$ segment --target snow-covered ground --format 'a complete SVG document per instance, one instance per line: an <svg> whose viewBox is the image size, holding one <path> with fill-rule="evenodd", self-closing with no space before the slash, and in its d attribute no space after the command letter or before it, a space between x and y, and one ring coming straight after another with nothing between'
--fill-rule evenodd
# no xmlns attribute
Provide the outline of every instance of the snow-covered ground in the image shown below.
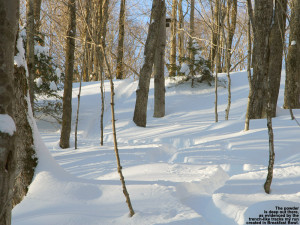
<svg viewBox="0 0 300 225"><path fill-rule="evenodd" d="M219 87L219 123L214 123L214 88L200 83L194 88L190 88L190 83L178 84L168 79L166 83L166 116L162 118L153 118L153 79L150 87L147 124L146 128L136 127L132 121L137 83L131 80L115 81L117 130L118 143L123 171L133 207L136 213L132 218L127 217L129 213L125 201L116 167L111 126L110 95L109 82L105 84L106 96L105 115L104 146L100 147L100 110L101 104L99 82L83 83L79 123L79 136L78 149L74 151L74 128L71 137L72 148L68 149L59 149L59 124L37 121L38 128L45 145L39 139L39 133L35 133L40 158L35 177L24 200L13 211L12 225L143 225L161 224L184 225L241 225L256 221L260 224L283 221L277 224L299 223L300 189L300 127L291 119L288 111L281 108L283 101L284 76L282 82L278 105L278 116L273 121L276 158L271 194L265 194L263 188L267 173L268 157L268 138L266 120L251 120L249 132L243 132L248 93L247 72L232 73L232 102L229 120L224 120L227 103L227 89ZM74 84L73 95L73 122L77 106L78 84ZM300 110L294 110L296 117L300 118Z"/></svg>

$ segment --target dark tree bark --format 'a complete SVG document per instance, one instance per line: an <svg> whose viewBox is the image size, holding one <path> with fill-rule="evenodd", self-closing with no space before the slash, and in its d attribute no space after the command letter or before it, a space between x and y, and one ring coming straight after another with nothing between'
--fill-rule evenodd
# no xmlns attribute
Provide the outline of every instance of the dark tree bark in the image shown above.
<svg viewBox="0 0 300 225"><path fill-rule="evenodd" d="M74 56L75 46L76 24L76 5L75 0L68 0L68 9L69 13L68 18L68 24L66 46L66 51L65 74L64 90L63 101L63 106L62 127L60 141L60 148L69 148L70 144L69 142L71 129L72 113L72 83L74 67Z"/></svg>
<svg viewBox="0 0 300 225"><path fill-rule="evenodd" d="M19 203L27 192L29 184L31 183L36 163L35 152L33 148L33 144L32 131L28 121L27 113L29 101L27 102L25 96L27 96L28 88L24 67L14 67L15 39L17 32L19 1L15 0L10 1L0 0L0 13L1 17L0 24L0 31L1 35L0 42L0 63L2 66L0 70L0 116L6 116L14 122L16 129L13 135L5 132L0 132L0 221L1 225L11 225L11 211L13 206Z"/></svg>
<svg viewBox="0 0 300 225"><path fill-rule="evenodd" d="M252 79L251 72L252 50L251 32L251 26L250 17L248 20L247 32L248 46L247 67L247 73L249 85L249 91L248 98L247 109L251 106L249 106L250 102L250 97L252 94L252 85L251 83ZM250 120L249 115L249 111L248 109L246 113L245 124L245 129L243 130L248 131L249 129Z"/></svg>
<svg viewBox="0 0 300 225"><path fill-rule="evenodd" d="M268 85L268 89L267 93L268 97L267 116L267 122L269 141L269 157L268 172L266 180L264 185L264 189L267 194L270 194L271 190L271 185L273 177L273 169L275 160L274 141L274 137L272 125L272 117L271 112L272 114L271 103L271 83L269 80ZM269 79L271 78L270 76Z"/></svg>
<svg viewBox="0 0 300 225"><path fill-rule="evenodd" d="M31 125L29 124L28 117L28 104L31 102L27 102L25 96L27 96L28 91L28 87L25 68L23 66L19 67L15 64L14 73L14 98L15 100L13 106L13 117L16 125L15 140L15 145L14 145L16 153L15 157L18 163L16 163L16 173L13 196L13 206L17 204L21 201L28 191L28 187L32 180L34 173L34 169L37 164L37 159L35 153L33 137Z"/></svg>
<svg viewBox="0 0 300 225"><path fill-rule="evenodd" d="M271 76L268 76L267 79L267 122L269 141L269 157L268 172L266 180L264 185L264 189L267 194L270 194L271 190L271 186L273 177L273 169L275 161L274 139L274 137L272 123L272 110L271 103L272 97L271 95L272 91L272 87Z"/></svg>
<svg viewBox="0 0 300 225"><path fill-rule="evenodd" d="M295 109L300 108L300 28L299 30L300 24L300 4L298 0L292 0L291 3L291 8L292 12L290 22L290 35L288 52L287 59L287 64L286 79L284 99L284 108L288 108Z"/></svg>
<svg viewBox="0 0 300 225"><path fill-rule="evenodd" d="M85 4L86 4L85 7L86 14L85 15L85 43L84 54L83 67L82 65L83 71L83 77L84 81L88 82L89 80L89 76L91 73L91 71L89 71L89 64L91 64L90 61L92 61L90 56L92 55L91 52L92 51L91 46L91 33L92 31L90 26L91 14L90 16L91 5L91 1L86 1Z"/></svg>
<svg viewBox="0 0 300 225"><path fill-rule="evenodd" d="M117 65L116 78L119 79L123 79L124 67L123 63L124 47L125 26L125 8L126 0L121 0L120 12L119 23L119 29L118 44L117 61Z"/></svg>
<svg viewBox="0 0 300 225"><path fill-rule="evenodd" d="M0 40L0 62L1 66L0 73L0 116L9 116L12 121L13 117L14 94L13 76L14 66L14 57L15 41L17 29L18 15L19 1L15 0L8 1L4 0L0 0L0 31L1 35ZM16 167L15 135L4 132L0 132L0 224L5 225L11 225L11 216L13 193L14 182Z"/></svg>
<svg viewBox="0 0 300 225"><path fill-rule="evenodd" d="M147 113L147 108L149 88L153 64L154 62L155 48L157 45L157 43L160 27L161 18L163 17L165 13L163 9L165 8L165 2L160 0L153 0L152 8L151 13L151 22L148 30L148 34L145 46L144 55L144 63L140 72L139 84L138 88L136 92L136 101L133 120L137 126L146 127Z"/></svg>
<svg viewBox="0 0 300 225"><path fill-rule="evenodd" d="M282 65L283 49L285 28L287 0L277 0L274 6L272 0L267 0L265 1L255 1L255 13L251 12L251 7L249 7L249 14L252 22L254 34L253 57L253 74L250 100L248 110L249 119L259 119L267 116L267 100L266 95L267 85L271 85L271 115L273 118L276 114L276 109L279 90ZM251 6L250 1L248 1L249 6ZM269 80L271 83L267 84ZM271 79L268 79L269 75Z"/></svg>
<svg viewBox="0 0 300 225"><path fill-rule="evenodd" d="M275 0L275 8L274 23L271 30L270 37L270 53L269 64L268 75L270 78L270 83L271 87L270 92L271 96L270 103L271 110L270 114L271 118L276 116L276 110L278 97L280 86L281 75L282 69L283 51L285 38L286 22L287 0Z"/></svg>
<svg viewBox="0 0 300 225"><path fill-rule="evenodd" d="M267 81L269 62L268 60L270 52L270 36L272 23L273 13L273 0L256 0L255 3L253 23L252 23L254 35L253 50L253 75L251 84L253 84L251 88L252 92L250 99L248 110L248 115L250 119L258 119L266 117L266 113L267 95L266 91L267 89Z"/></svg>
<svg viewBox="0 0 300 225"><path fill-rule="evenodd" d="M29 78L29 86L30 100L33 113L34 113L34 83L35 71L34 67L35 63L34 56L34 36L35 32L34 25L34 0L27 0L26 7L26 55L28 68Z"/></svg>
<svg viewBox="0 0 300 225"><path fill-rule="evenodd" d="M154 114L153 116L158 118L166 116L165 115L165 79L164 75L165 59L166 34L166 10L164 7L163 11L165 12L161 18L159 32L159 37L157 41L157 45L155 54L154 63Z"/></svg>

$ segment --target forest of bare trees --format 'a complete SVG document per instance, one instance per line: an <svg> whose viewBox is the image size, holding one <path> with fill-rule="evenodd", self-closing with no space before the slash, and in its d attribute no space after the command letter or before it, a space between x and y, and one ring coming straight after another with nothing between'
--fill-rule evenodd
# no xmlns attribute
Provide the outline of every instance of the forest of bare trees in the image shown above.
<svg viewBox="0 0 300 225"><path fill-rule="evenodd" d="M61 115L61 131L60 148L69 148L72 117L72 83L80 81L100 81L102 104L101 121L101 145L103 145L104 81L110 79L128 79L139 80L133 119L137 126L147 127L147 109L150 79L154 78L155 89L154 106L154 117L165 117L165 77L185 76L192 81L192 88L195 82L204 82L196 77L200 72L194 69L200 56L207 65L210 76L215 78L215 121L218 122L218 73L227 73L228 103L226 111L226 120L230 120L231 93L230 89L231 81L230 73L248 69L249 93L245 130L250 129L252 119L267 118L270 142L270 161L265 189L269 194L275 153L273 142L272 117L276 117L276 110L282 69L286 68L286 78L284 98L284 108L291 109L300 108L300 26L299 22L300 4L298 0L249 0L245 1L229 0L145 0L141 1L109 0L21 0L1 1L0 6L2 20L0 26L1 69L0 82L0 116L8 115L15 123L16 129L13 134L0 132L0 144L1 148L0 161L0 224L10 224L10 211L13 206L22 200L31 181L35 164L32 132L26 115L29 109L35 116L35 82L40 76L39 68L35 67L38 59L35 55L36 44L47 48L52 63L63 72L64 91ZM26 29L25 47L28 72L27 83L25 67L14 67L13 56L17 54L16 46L20 31ZM189 67L190 74L181 73L184 63ZM28 92L30 101L23 101ZM25 179L21 181L19 175L24 174ZM129 198L124 181L125 195ZM23 162L16 165L17 160ZM123 175L119 168L121 179ZM114 104L112 95L112 107Z"/></svg>

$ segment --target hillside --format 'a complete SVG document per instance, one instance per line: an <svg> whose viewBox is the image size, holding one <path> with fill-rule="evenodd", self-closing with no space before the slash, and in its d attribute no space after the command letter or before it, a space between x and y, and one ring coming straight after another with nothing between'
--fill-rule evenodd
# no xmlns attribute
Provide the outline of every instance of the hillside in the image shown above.
<svg viewBox="0 0 300 225"><path fill-rule="evenodd" d="M268 156L268 137L266 120L251 120L249 132L243 132L248 93L247 72L232 73L232 102L229 120L224 120L227 103L227 89L219 87L219 123L214 123L214 88L204 84L197 84L195 88L191 88L189 83L179 84L169 78L166 82L166 115L163 119L153 118L153 79L149 95L147 128L136 127L132 120L135 101L135 92L138 82L133 80L115 81L116 95L116 116L117 134L121 160L128 190L136 215L132 218L128 218L128 211L116 168L111 125L109 82L105 82L106 99L104 146L100 147L100 110L101 104L99 82L83 83L79 123L78 149L74 151L74 128L71 132L71 149L60 149L58 144L60 135L59 125L54 122L36 121L39 132L35 131L36 143L38 147L39 163L34 180L29 189L29 193L21 203L13 209L12 225L126 225L144 225L161 224L184 225L242 225L252 221L267 221L268 217L277 219L271 221L284 221L291 216L299 225L300 190L300 127L290 119L289 111L279 108L283 105L284 78L283 76L278 105L278 115L273 121L276 157L271 195L264 194L263 185L267 174ZM77 106L78 84L74 84L73 93L73 122ZM283 207L293 207L294 214L288 212ZM300 110L294 110L295 116L300 118ZM279 213L282 206L283 216L271 216Z"/></svg>

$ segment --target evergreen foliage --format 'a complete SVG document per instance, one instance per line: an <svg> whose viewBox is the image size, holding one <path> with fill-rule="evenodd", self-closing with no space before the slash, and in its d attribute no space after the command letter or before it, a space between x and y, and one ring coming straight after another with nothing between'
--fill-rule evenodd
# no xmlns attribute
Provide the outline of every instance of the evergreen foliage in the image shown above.
<svg viewBox="0 0 300 225"><path fill-rule="evenodd" d="M49 48L45 46L44 39L39 36L41 35L35 35L34 39L35 41L34 51L35 59L35 63L34 68L35 72L34 77L34 94L35 92L34 106L35 116L40 118L46 116L51 116L59 122L61 122L62 101L62 97L57 93L63 89L62 80L64 79L64 75L58 67L54 62L52 57L49 54ZM26 32L21 32L22 38L25 43L26 37Z"/></svg>
<svg viewBox="0 0 300 225"><path fill-rule="evenodd" d="M210 61L205 59L201 56L201 52L202 50L197 41L194 41L193 44L192 48L190 49L194 54L194 58L192 59L189 57L185 57L181 58L182 64L178 68L178 75L184 76L188 79L190 79L194 74L195 76L196 81L201 83L205 81L206 82L211 85L211 82L213 82L214 78L210 69Z"/></svg>

